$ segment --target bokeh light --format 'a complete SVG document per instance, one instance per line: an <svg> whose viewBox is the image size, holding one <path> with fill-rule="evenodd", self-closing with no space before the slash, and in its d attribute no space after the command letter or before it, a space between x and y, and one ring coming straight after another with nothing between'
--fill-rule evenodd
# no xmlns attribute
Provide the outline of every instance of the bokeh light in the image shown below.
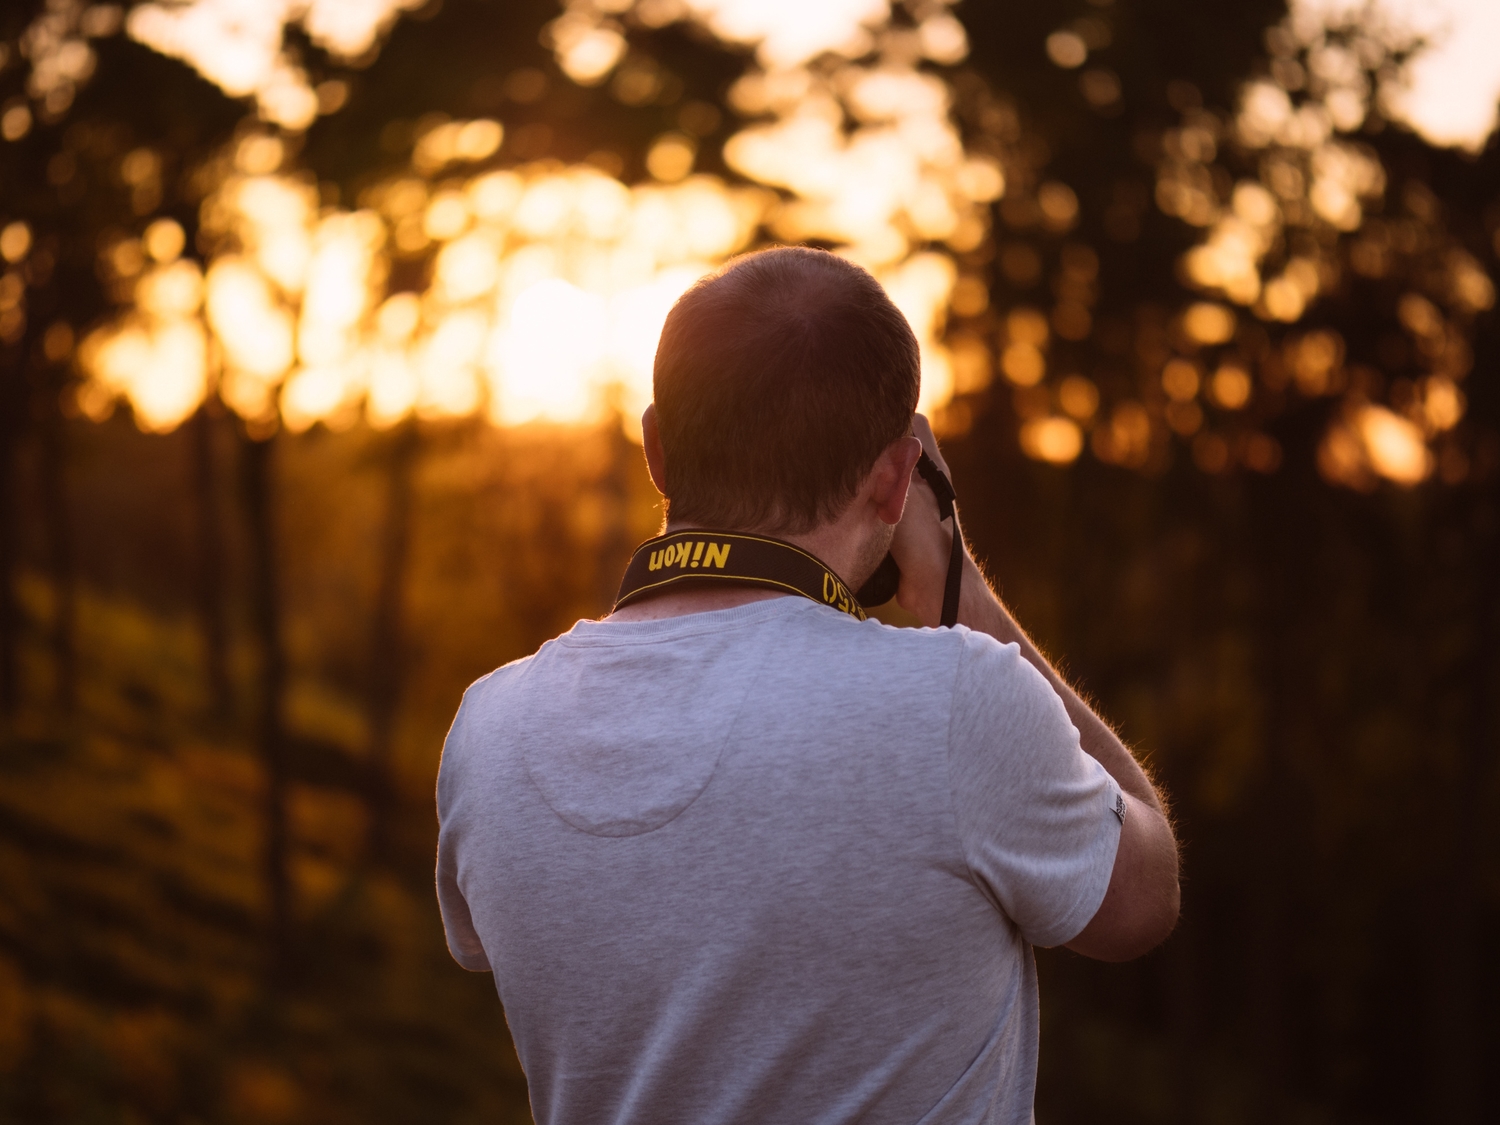
<svg viewBox="0 0 1500 1125"><path fill-rule="evenodd" d="M1191 295L1168 319L1139 329L1140 388L1100 379L1103 277L1084 197L1018 142L1028 127L1004 98L960 84L946 68L966 58L968 36L944 2L893 7L888 1L566 0L541 35L567 76L640 107L661 94L661 69L631 44L631 29L685 24L754 55L724 99L742 123L722 143L730 178L695 170L719 165L703 147L724 120L721 107L694 100L643 151L647 181L630 185L608 152L576 165L514 158L503 116L422 120L405 163L348 205L328 204L296 163L294 135L348 99L346 82L312 83L292 40L302 35L336 61L367 56L415 0L244 5L224 0L116 8L59 1L26 34L31 103L6 108L5 136L25 136L32 112L57 113L92 74L95 39L122 30L253 104L272 128L240 134L201 205L202 302L190 311L185 271L163 272L190 249L178 221L157 217L165 181L162 154L143 146L122 155L117 172L145 226L100 248L121 312L86 336L79 404L95 418L126 397L149 429L171 428L197 387L261 427L482 415L495 424L592 423L619 412L630 418L648 398L651 349L664 312L686 286L736 253L774 242L826 244L876 273L913 325L923 350L922 408L960 429L973 412L954 398L983 392L995 371L1009 384L1023 453L1061 464L1063 421L1098 458L1130 468L1161 464L1179 438L1201 466L1271 464L1259 439L1285 379L1304 397L1339 397L1348 433L1370 387L1334 330L1313 327L1323 307L1359 279L1417 278L1394 312L1422 368L1393 383L1416 388L1382 405L1432 443L1462 424L1470 322L1495 304L1494 281L1410 184L1397 184L1360 130L1390 117L1469 148L1493 126L1493 105L1463 127L1433 119L1433 59L1449 59L1475 90L1489 72L1453 27L1482 30L1488 17L1455 0L1428 11L1394 0L1358 10L1341 0L1301 0L1266 35L1266 64L1223 113L1180 82L1168 92L1182 119L1161 135L1153 197L1159 210L1200 233L1180 264ZM1038 46L1100 113L1112 113L1128 91L1106 65L1117 17L1102 8L1056 27ZM1059 239L1050 308L1029 297L996 308L984 262L1021 291L1035 287L1050 267L1038 239ZM505 95L524 107L542 97L548 79L532 67L508 76ZM1101 217L1109 237L1136 238L1140 211L1116 202ZM6 340L26 325L25 284L0 310ZM1423 478L1378 457L1361 455L1372 473L1404 485ZM10 224L0 245L10 263L24 259L29 228ZM996 237L993 216L1023 237Z"/></svg>
<svg viewBox="0 0 1500 1125"><path fill-rule="evenodd" d="M731 91L730 102L753 120L725 144L724 160L755 187L693 172L697 143L690 133L665 133L646 154L653 182L630 186L593 166L545 163L489 168L506 135L502 121L437 120L413 139L408 170L365 190L355 209L320 207L316 185L299 175L275 133L245 134L224 157L223 179L201 204L201 227L209 248L202 311L148 297L157 281L135 283L131 308L90 336L82 361L92 381L79 400L98 417L116 394L127 398L149 428L168 428L190 412L185 388L213 389L232 410L256 424L345 425L361 412L383 426L412 413L429 418L482 413L497 425L594 422L617 410L632 419L649 399L654 344L666 312L683 289L733 255L768 241L823 242L875 272L913 326L923 349L923 409L938 410L954 395L954 367L943 337L958 274L952 254L976 247L986 236L988 206L1003 194L1006 180L998 161L964 151L946 85L886 42L891 13L881 0L820 6L809 19L804 5L691 4L676 11L733 43L756 43L758 63ZM314 40L339 54L363 51L402 5L377 5L342 15L335 4L260 8L250 22L235 23L232 5L202 0L185 6L143 5L127 22L133 37L188 61L231 93L256 96L263 116L287 129L304 128L314 111L292 94L280 29L295 17ZM621 59L616 21L596 4L571 4L546 33L565 71L581 83L601 82ZM952 63L967 50L961 27L937 9L919 28L928 56ZM146 255L164 263L181 253L180 226L162 219L142 236ZM410 294L385 291L393 262L427 260L426 287ZM1045 204L1052 222L1071 223L1078 202L1069 189L1055 184ZM193 318L210 343L195 350L184 346Z"/></svg>

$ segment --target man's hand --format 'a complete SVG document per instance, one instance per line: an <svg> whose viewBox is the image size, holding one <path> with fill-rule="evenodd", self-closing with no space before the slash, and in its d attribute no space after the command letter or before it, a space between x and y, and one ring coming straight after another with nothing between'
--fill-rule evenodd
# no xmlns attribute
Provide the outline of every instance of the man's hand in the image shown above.
<svg viewBox="0 0 1500 1125"><path fill-rule="evenodd" d="M897 603L926 625L936 626L940 619L952 543L953 524L940 520L936 496L920 474L912 471L902 518L896 528L890 549L902 573L897 595ZM913 432L920 439L924 452L948 475L949 469L943 458L928 420L920 413L915 415Z"/></svg>
<svg viewBox="0 0 1500 1125"><path fill-rule="evenodd" d="M1112 877L1104 900L1090 924L1067 945L1076 952L1101 960L1126 960L1143 954L1164 939L1176 924L1179 907L1178 858L1174 834L1154 784L1108 724L1065 682L1016 623L972 558L964 557L958 623L1007 643L1017 643L1023 656L1042 673L1060 697L1079 735L1082 748L1106 769L1126 795L1126 812ZM939 517L936 497L919 473L912 472L906 506L890 547L902 573L897 598L900 605L927 626L939 625L953 532ZM913 428L928 456L948 472L927 419L918 413Z"/></svg>

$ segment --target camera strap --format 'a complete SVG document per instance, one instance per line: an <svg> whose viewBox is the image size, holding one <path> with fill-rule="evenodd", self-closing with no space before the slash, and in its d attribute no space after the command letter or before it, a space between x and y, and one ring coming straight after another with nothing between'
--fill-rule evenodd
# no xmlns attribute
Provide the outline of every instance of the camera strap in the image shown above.
<svg viewBox="0 0 1500 1125"><path fill-rule="evenodd" d="M673 532L648 540L637 548L624 575L614 609L619 609L651 593L679 585L727 583L765 587L801 595L865 621L868 607L888 602L896 594L901 572L889 554L856 597L833 571L816 556L787 542L766 536L698 529ZM945 473L923 452L916 467L936 495L940 520L952 520L953 535L940 624L956 624L964 548L955 510L956 495Z"/></svg>
<svg viewBox="0 0 1500 1125"><path fill-rule="evenodd" d="M951 627L957 623L959 597L961 592L962 564L965 550L956 511L956 493L948 477L924 451L919 458L917 469L932 489L937 499L940 521L949 520L953 526L949 563L940 620L940 626Z"/></svg>
<svg viewBox="0 0 1500 1125"><path fill-rule="evenodd" d="M648 594L679 585L728 583L766 587L801 595L865 621L868 614L838 575L812 554L784 541L764 536L701 529L674 532L648 540L636 549L622 582L615 606L617 610Z"/></svg>

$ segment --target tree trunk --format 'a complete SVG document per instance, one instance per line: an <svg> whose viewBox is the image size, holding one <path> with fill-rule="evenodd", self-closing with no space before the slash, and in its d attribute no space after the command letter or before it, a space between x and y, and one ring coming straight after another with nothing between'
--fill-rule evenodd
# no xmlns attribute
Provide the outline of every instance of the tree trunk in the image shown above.
<svg viewBox="0 0 1500 1125"><path fill-rule="evenodd" d="M12 388L3 386L4 401L0 403L0 715L9 716L15 712L19 696L16 661L19 619L15 600L14 583L19 533L15 500L15 449L17 428Z"/></svg>
<svg viewBox="0 0 1500 1125"><path fill-rule="evenodd" d="M616 418L607 424L605 439L609 444L608 468L603 482L606 522L596 555L599 560L598 597L606 613L613 606L623 574L635 546L631 534L629 477L634 459L640 453L623 431L620 421Z"/></svg>
<svg viewBox="0 0 1500 1125"><path fill-rule="evenodd" d="M1443 606L1449 612L1439 626L1446 631L1465 617L1472 623L1468 646L1428 690L1429 724L1440 730L1445 702L1444 681L1462 685L1451 775L1441 778L1433 834L1440 865L1429 890L1429 1042L1433 1119L1443 1125L1479 1120L1484 1100L1482 1050L1484 1026L1478 993L1484 960L1482 932L1482 856L1486 786L1495 762L1493 697L1500 658L1500 605L1495 578L1500 561L1494 525L1496 514L1490 490L1481 487L1440 498L1438 535L1422 534L1423 545L1451 543L1436 579L1422 583L1430 588L1462 590L1462 596Z"/></svg>
<svg viewBox="0 0 1500 1125"><path fill-rule="evenodd" d="M371 813L370 854L376 862L388 862L392 856L394 827L398 801L392 762L393 736L405 666L402 603L409 552L413 468L421 439L415 420L408 419L391 435L387 461L387 494L379 557L379 571L371 640L371 658L368 676L367 714L371 730L368 770L369 801Z"/></svg>
<svg viewBox="0 0 1500 1125"><path fill-rule="evenodd" d="M191 423L192 489L195 502L195 529L197 534L196 581L196 600L203 647L204 663L211 712L216 719L224 722L231 716L232 700L227 664L227 633L224 609L224 556L214 443L216 425L208 405L199 408Z"/></svg>
<svg viewBox="0 0 1500 1125"><path fill-rule="evenodd" d="M259 439L247 436L242 441L243 469L243 497L249 542L251 625L261 654L256 724L256 743L265 774L263 872L266 883L268 906L268 962L272 980L285 978L290 952L290 897L287 830L285 810L287 784L283 716L286 673L285 655L280 631L275 529L271 499L274 437Z"/></svg>
<svg viewBox="0 0 1500 1125"><path fill-rule="evenodd" d="M1256 568L1260 576L1255 630L1257 678L1263 693L1260 776L1248 833L1253 849L1246 887L1248 954L1245 970L1251 1050L1256 1086L1251 1114L1260 1121L1284 1120L1288 1098L1288 939L1291 927L1288 883L1292 875L1290 835L1297 830L1291 807L1295 799L1287 756L1289 743L1295 738L1293 704L1302 670L1292 665L1299 650L1292 635L1292 623L1299 620L1300 599L1295 552L1309 517L1302 502L1290 497L1294 486L1279 478L1261 483L1251 493L1251 541L1261 554Z"/></svg>
<svg viewBox="0 0 1500 1125"><path fill-rule="evenodd" d="M21 628L21 613L15 590L16 570L20 557L22 535L17 491L19 483L17 459L20 446L34 415L31 409L32 391L27 360L38 348L37 317L31 314L19 339L3 348L4 368L0 370L0 714L13 714L20 702L21 689L18 664Z"/></svg>
<svg viewBox="0 0 1500 1125"><path fill-rule="evenodd" d="M76 656L74 643L75 607L75 574L71 523L66 481L66 437L63 420L56 399L57 389L51 380L45 380L37 390L41 415L40 438L40 484L54 597L50 640L55 674L54 689L56 706L64 712L72 711L76 698Z"/></svg>

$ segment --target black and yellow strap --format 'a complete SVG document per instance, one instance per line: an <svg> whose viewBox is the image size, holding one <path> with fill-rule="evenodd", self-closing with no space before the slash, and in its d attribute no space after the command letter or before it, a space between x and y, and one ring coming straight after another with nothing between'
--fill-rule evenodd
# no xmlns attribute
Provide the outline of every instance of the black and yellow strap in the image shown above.
<svg viewBox="0 0 1500 1125"><path fill-rule="evenodd" d="M865 621L867 613L842 580L817 557L791 544L765 536L707 530L688 530L669 533L647 541L636 550L623 579L615 607L620 608L644 596L679 585L725 583L760 586L796 593Z"/></svg>

